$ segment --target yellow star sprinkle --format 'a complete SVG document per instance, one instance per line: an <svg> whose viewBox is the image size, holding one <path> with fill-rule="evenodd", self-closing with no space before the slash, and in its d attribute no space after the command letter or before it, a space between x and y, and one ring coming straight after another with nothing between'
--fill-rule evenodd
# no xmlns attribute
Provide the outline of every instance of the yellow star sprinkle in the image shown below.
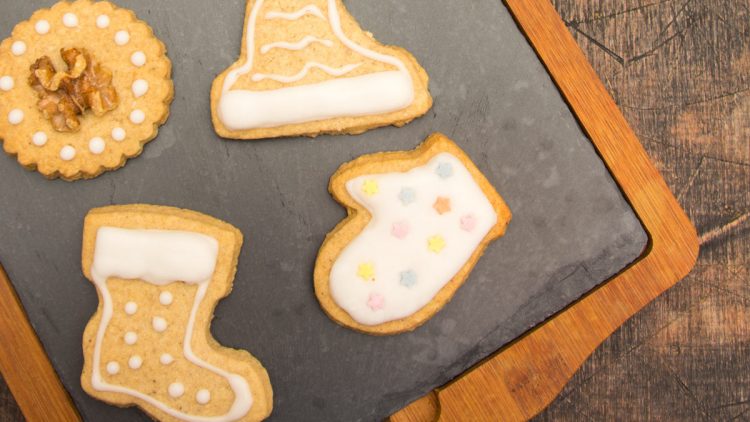
<svg viewBox="0 0 750 422"><path fill-rule="evenodd" d="M363 184L362 189L364 193L368 196L372 196L378 193L379 191L379 187L378 183L374 180L366 180Z"/></svg>
<svg viewBox="0 0 750 422"><path fill-rule="evenodd" d="M375 275L375 269L374 264L370 263L363 263L358 266L357 275L359 277L365 281L374 281Z"/></svg>
<svg viewBox="0 0 750 422"><path fill-rule="evenodd" d="M439 235L435 235L428 239L428 249L432 252L436 253L440 253L444 249L446 245L446 241L443 237Z"/></svg>

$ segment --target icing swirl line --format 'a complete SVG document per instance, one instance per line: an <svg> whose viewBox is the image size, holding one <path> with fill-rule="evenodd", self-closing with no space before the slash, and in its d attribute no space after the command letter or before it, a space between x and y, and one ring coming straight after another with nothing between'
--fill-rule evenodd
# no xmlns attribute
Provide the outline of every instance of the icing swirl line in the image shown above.
<svg viewBox="0 0 750 422"><path fill-rule="evenodd" d="M276 42L267 44L262 46L260 50L262 54L266 54L275 48L298 51L303 49L314 43L319 43L324 45L327 47L331 47L334 45L332 41L315 37L308 35L303 38L299 41L295 43L289 42Z"/></svg>
<svg viewBox="0 0 750 422"><path fill-rule="evenodd" d="M292 21L297 20L306 15L312 15L320 18L326 20L325 16L320 9L316 6L311 4L304 7L300 9L295 12L287 13L275 11L268 12L265 16L265 20L281 19L288 20Z"/></svg>
<svg viewBox="0 0 750 422"><path fill-rule="evenodd" d="M352 64L346 65L338 68L334 68L317 62L308 62L301 71L294 75L289 76L273 74L265 74L257 73L252 76L252 80L256 82L262 81L266 79L271 79L283 83L290 83L298 81L302 79L314 68L320 69L332 76L341 76L349 73L359 67L363 63Z"/></svg>

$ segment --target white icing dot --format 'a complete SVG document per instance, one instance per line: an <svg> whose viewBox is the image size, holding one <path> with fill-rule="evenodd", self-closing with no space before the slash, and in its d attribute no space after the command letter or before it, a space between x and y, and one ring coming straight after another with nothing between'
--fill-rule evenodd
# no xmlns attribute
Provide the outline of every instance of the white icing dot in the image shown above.
<svg viewBox="0 0 750 422"><path fill-rule="evenodd" d="M96 26L101 29L104 29L110 26L110 20L109 16L102 14L104 15L99 15L96 20Z"/></svg>
<svg viewBox="0 0 750 422"><path fill-rule="evenodd" d="M169 353L165 353L160 356L160 363L164 365L168 365L172 363L174 360L172 356Z"/></svg>
<svg viewBox="0 0 750 422"><path fill-rule="evenodd" d="M96 155L98 155L104 152L105 148L105 141L100 137L93 137L89 142L89 148L90 152Z"/></svg>
<svg viewBox="0 0 750 422"><path fill-rule="evenodd" d="M160 317L154 317L152 321L152 325L154 330L158 332L163 332L166 330L168 325L166 320L164 318Z"/></svg>
<svg viewBox="0 0 750 422"><path fill-rule="evenodd" d="M131 369L138 369L141 367L143 362L141 357L137 355L134 355L129 359L128 364Z"/></svg>
<svg viewBox="0 0 750 422"><path fill-rule="evenodd" d="M76 155L76 151L75 148L69 145L65 145L60 151L60 156L62 160L66 161L70 161L74 159Z"/></svg>
<svg viewBox="0 0 750 422"><path fill-rule="evenodd" d="M173 295L168 291L164 291L162 292L161 292L159 297L160 303L165 306L166 306L170 305L173 301Z"/></svg>
<svg viewBox="0 0 750 422"><path fill-rule="evenodd" d="M71 28L78 26L78 17L73 13L67 13L63 15L63 23L66 27Z"/></svg>
<svg viewBox="0 0 750 422"><path fill-rule="evenodd" d="M8 115L8 119L9 123L13 125L17 125L21 123L22 122L24 118L24 114L22 110L18 109L12 109Z"/></svg>
<svg viewBox="0 0 750 422"><path fill-rule="evenodd" d="M10 91L14 86L14 81L12 77L10 76L3 76L1 77L0 78L0 89L4 91Z"/></svg>
<svg viewBox="0 0 750 422"><path fill-rule="evenodd" d="M120 142L124 140L126 136L126 131L122 128L118 127L113 129L111 135L114 140Z"/></svg>
<svg viewBox="0 0 750 422"><path fill-rule="evenodd" d="M141 67L145 65L146 63L146 57L144 52L140 51L135 51L131 56L131 61L133 65L137 67Z"/></svg>
<svg viewBox="0 0 750 422"><path fill-rule="evenodd" d="M132 332L127 332L124 337L124 340L126 344L131 345L135 344L137 341L138 337L136 333Z"/></svg>
<svg viewBox="0 0 750 422"><path fill-rule="evenodd" d="M178 398L184 394L184 385L178 382L176 382L169 385L168 390L169 395L174 398Z"/></svg>
<svg viewBox="0 0 750 422"><path fill-rule="evenodd" d="M20 56L24 54L25 53L27 48L25 43L22 41L17 41L12 44L11 49L12 54L16 56Z"/></svg>
<svg viewBox="0 0 750 422"><path fill-rule="evenodd" d="M138 307L137 303L130 301L131 302L127 302L124 309L125 309L125 313L128 315L134 315L137 311Z"/></svg>
<svg viewBox="0 0 750 422"><path fill-rule="evenodd" d="M35 27L36 32L41 35L44 35L48 33L50 29L50 23L46 20L40 20L36 22Z"/></svg>
<svg viewBox="0 0 750 422"><path fill-rule="evenodd" d="M211 392L206 389L202 389L197 392L196 397L196 401L200 404L206 404L210 401L211 397Z"/></svg>
<svg viewBox="0 0 750 422"><path fill-rule="evenodd" d="M120 367L120 366L117 362L113 361L107 363L106 368L107 372L111 375L115 375L115 374L119 373Z"/></svg>
<svg viewBox="0 0 750 422"><path fill-rule="evenodd" d="M132 85L132 90L135 97L137 98L141 97L147 93L149 89L149 85L147 81L142 79L137 79Z"/></svg>
<svg viewBox="0 0 750 422"><path fill-rule="evenodd" d="M115 34L114 41L117 45L122 46L126 45L129 41L130 39L130 35L128 31L122 30L120 31L119 31Z"/></svg>
<svg viewBox="0 0 750 422"><path fill-rule="evenodd" d="M46 133L40 131L33 134L32 139L33 144L40 147L45 145L47 143L48 139Z"/></svg>
<svg viewBox="0 0 750 422"><path fill-rule="evenodd" d="M145 114L142 110L138 109L131 111L130 117L129 117L131 122L135 124L140 124L144 122L145 120Z"/></svg>

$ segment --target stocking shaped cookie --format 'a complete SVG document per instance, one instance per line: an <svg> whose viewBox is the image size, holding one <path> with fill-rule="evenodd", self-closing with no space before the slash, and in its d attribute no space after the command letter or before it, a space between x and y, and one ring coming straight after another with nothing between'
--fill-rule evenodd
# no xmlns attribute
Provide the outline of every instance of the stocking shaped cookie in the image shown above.
<svg viewBox="0 0 750 422"><path fill-rule="evenodd" d="M94 209L87 215L84 225L82 263L85 275L96 286L100 302L97 311L86 327L83 338L84 366L81 379L83 388L92 396L118 406L136 405L158 420L212 421L257 421L269 416L272 406L272 391L268 376L262 365L247 352L222 347L211 337L209 326L216 303L230 293L242 242L242 234L229 224L192 211L145 205L130 205Z"/></svg>
<svg viewBox="0 0 750 422"><path fill-rule="evenodd" d="M331 179L330 190L333 196L348 209L348 217L327 236L319 252L314 275L316 294L325 312L338 323L362 332L379 335L394 334L414 329L429 319L446 304L464 282L490 242L503 235L511 218L511 213L498 193L459 147L443 135L435 134L414 151L376 154L362 157L341 167Z"/></svg>
<svg viewBox="0 0 750 422"><path fill-rule="evenodd" d="M248 0L241 58L215 79L211 94L212 115L216 131L222 138L253 139L300 135L315 136L322 133L342 133L357 134L376 127L388 125L403 125L427 112L433 103L428 88L428 76L413 56L402 48L381 45L370 34L363 31L345 9L341 0Z"/></svg>

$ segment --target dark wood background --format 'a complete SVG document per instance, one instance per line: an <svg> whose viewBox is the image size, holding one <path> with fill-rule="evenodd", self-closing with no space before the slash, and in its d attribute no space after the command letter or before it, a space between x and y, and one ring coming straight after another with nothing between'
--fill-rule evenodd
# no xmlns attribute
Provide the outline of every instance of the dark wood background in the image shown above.
<svg viewBox="0 0 750 422"><path fill-rule="evenodd" d="M703 250L693 273L630 320L592 355L558 398L537 420L750 420L750 0L553 0L554 4L699 231ZM4 383L0 380L0 422L23 420L22 416Z"/></svg>

